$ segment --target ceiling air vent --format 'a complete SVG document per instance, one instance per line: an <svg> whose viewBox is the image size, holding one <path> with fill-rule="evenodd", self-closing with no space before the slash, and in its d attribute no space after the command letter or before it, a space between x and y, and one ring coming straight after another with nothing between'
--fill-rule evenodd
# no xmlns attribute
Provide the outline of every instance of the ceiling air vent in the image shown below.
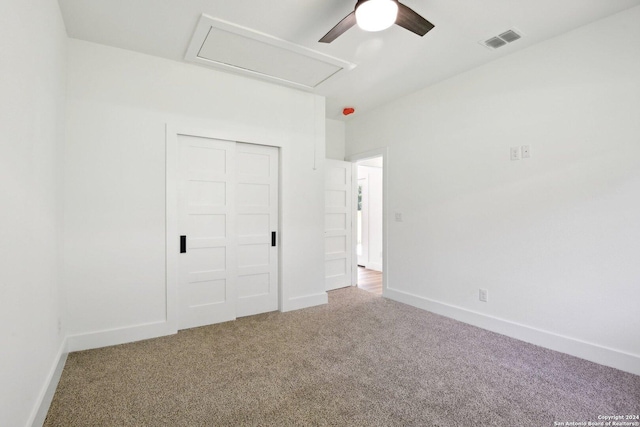
<svg viewBox="0 0 640 427"><path fill-rule="evenodd" d="M497 36L501 39L509 43L510 43L517 40L521 38L521 35L520 35L513 30L509 30Z"/></svg>
<svg viewBox="0 0 640 427"><path fill-rule="evenodd" d="M507 44L507 42L498 37L493 37L493 38L486 40L485 44L489 47L496 49L503 46Z"/></svg>
<svg viewBox="0 0 640 427"><path fill-rule="evenodd" d="M513 29L509 29L499 35L480 42L483 45L492 49L496 49L506 45L513 42L523 37L520 33Z"/></svg>

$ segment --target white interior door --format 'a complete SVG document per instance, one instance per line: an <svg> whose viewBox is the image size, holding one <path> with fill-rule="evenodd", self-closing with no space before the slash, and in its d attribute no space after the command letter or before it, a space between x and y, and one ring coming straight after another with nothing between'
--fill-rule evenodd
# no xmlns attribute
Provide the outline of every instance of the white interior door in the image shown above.
<svg viewBox="0 0 640 427"><path fill-rule="evenodd" d="M362 187L361 198L360 223L360 231L358 251L358 265L363 266L368 269L382 271L383 267L383 261L382 257L383 247L383 168L375 166L359 166L357 167L358 179L358 184Z"/></svg>
<svg viewBox="0 0 640 427"><path fill-rule="evenodd" d="M178 328L183 329L231 320L236 317L236 258L235 223L236 213L235 152L236 144L232 142L184 135L179 135L178 206L178 228L181 239L178 291Z"/></svg>
<svg viewBox="0 0 640 427"><path fill-rule="evenodd" d="M362 168L358 167L358 185L361 189L360 218L359 237L357 256L357 263L361 266L368 266L369 257L369 197L368 175L360 176L360 172Z"/></svg>
<svg viewBox="0 0 640 427"><path fill-rule="evenodd" d="M327 159L325 163L325 282L326 290L331 290L352 285L353 242L352 229L352 163Z"/></svg>
<svg viewBox="0 0 640 427"><path fill-rule="evenodd" d="M278 229L278 180L279 172L277 148L193 136L179 135L178 206L178 229L181 241L178 278L178 328L183 329L232 320L237 317L278 310L278 251L272 236Z"/></svg>
<svg viewBox="0 0 640 427"><path fill-rule="evenodd" d="M271 311L278 310L278 250L277 246L278 234L278 184L279 180L278 149L274 147L238 143L236 152L237 166L237 195L236 199L238 258L237 297L237 316L241 317Z"/></svg>

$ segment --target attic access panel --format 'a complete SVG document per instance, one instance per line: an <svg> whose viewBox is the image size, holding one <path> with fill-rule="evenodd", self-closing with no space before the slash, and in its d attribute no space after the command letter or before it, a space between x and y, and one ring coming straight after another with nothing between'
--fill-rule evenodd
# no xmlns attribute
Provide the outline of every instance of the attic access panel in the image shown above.
<svg viewBox="0 0 640 427"><path fill-rule="evenodd" d="M202 15L195 32L186 55L187 60L204 65L305 90L312 90L326 80L344 70L352 70L355 65L310 49L261 33L204 15Z"/></svg>

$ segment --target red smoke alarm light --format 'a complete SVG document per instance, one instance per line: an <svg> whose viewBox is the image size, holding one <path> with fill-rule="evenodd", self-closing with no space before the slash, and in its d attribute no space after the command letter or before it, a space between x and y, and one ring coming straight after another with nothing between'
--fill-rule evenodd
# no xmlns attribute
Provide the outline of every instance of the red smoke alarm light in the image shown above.
<svg viewBox="0 0 640 427"><path fill-rule="evenodd" d="M355 109L350 107L343 109L343 115L346 116L347 116L354 113L355 111Z"/></svg>

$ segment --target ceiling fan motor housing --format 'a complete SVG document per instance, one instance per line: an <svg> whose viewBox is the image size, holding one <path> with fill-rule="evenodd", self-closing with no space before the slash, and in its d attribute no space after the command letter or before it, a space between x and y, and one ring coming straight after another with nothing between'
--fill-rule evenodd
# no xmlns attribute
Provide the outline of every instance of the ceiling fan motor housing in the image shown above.
<svg viewBox="0 0 640 427"><path fill-rule="evenodd" d="M419 14L410 8L396 0L387 0L383 3L390 3L394 6L397 6L397 10L390 25L396 24L422 37L429 31L434 28L434 25ZM357 22L356 14L359 8L369 2L373 2L375 0L356 0L355 10L345 17L318 41L324 43L330 43L358 23L361 28L363 27L361 22ZM379 27L380 28L368 29L368 31L378 31L385 28Z"/></svg>
<svg viewBox="0 0 640 427"><path fill-rule="evenodd" d="M356 22L361 29L374 32L383 30L393 25L397 20L399 4L393 0L358 0L356 4L355 11Z"/></svg>

